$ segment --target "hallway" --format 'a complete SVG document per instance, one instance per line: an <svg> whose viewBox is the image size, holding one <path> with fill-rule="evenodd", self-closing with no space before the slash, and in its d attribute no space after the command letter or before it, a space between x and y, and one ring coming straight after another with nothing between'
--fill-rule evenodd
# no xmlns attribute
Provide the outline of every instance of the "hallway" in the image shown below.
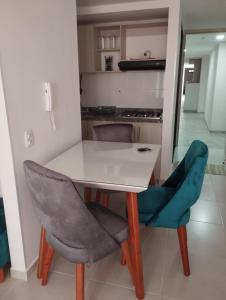
<svg viewBox="0 0 226 300"><path fill-rule="evenodd" d="M206 143L209 149L209 156L208 163L215 164L222 164L225 158L225 154L224 151L226 135L225 133L213 133L209 132L209 131L204 118L204 114L200 113L184 113L182 110L181 115L179 133L179 140L178 145L175 150L174 157L174 162L181 160L189 147L193 140L197 139L201 140Z"/></svg>

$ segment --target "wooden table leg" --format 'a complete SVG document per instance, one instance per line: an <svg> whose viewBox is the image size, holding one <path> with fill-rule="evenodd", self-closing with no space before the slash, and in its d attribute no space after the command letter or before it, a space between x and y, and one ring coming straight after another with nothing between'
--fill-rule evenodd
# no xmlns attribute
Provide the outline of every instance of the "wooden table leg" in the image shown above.
<svg viewBox="0 0 226 300"><path fill-rule="evenodd" d="M127 192L127 200L128 218L130 234L130 239L129 237L130 244L131 256L133 265L135 284L136 295L139 300L144 299L144 284L143 275L142 256L141 247L140 234L139 221L138 212L137 193Z"/></svg>

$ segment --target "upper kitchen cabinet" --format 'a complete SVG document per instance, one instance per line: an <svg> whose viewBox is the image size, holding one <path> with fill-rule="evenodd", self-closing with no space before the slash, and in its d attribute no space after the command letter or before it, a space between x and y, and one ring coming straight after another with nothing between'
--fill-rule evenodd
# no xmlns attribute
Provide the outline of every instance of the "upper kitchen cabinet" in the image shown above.
<svg viewBox="0 0 226 300"><path fill-rule="evenodd" d="M94 49L95 45L94 40L94 26L92 25L82 25L78 26L78 47L79 63L79 67L80 73L87 72L94 72L95 70Z"/></svg>
<svg viewBox="0 0 226 300"><path fill-rule="evenodd" d="M98 71L118 71L118 61L120 60L121 54L121 37L120 26L110 26L108 25L104 26L104 25L100 27L99 26L95 27L94 33L95 43L95 50L94 54L95 64L95 70ZM109 60L109 64L106 63L106 60Z"/></svg>
<svg viewBox="0 0 226 300"><path fill-rule="evenodd" d="M166 59L167 39L167 20L159 19L161 20L147 21L139 22L135 24L122 25L121 29L122 39L122 59L157 59Z"/></svg>
<svg viewBox="0 0 226 300"><path fill-rule="evenodd" d="M107 23L87 25L78 25L78 32L79 56L80 72L120 72L118 64L121 60L148 60L153 59L166 60L167 41L168 18L164 19L144 20Z"/></svg>

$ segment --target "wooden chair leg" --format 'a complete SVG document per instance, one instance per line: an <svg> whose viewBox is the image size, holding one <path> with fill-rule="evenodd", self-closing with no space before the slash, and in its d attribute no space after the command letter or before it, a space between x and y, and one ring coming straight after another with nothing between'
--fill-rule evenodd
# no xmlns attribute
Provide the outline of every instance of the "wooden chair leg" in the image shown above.
<svg viewBox="0 0 226 300"><path fill-rule="evenodd" d="M128 241L126 241L121 244L121 245L126 264L127 264L129 271L130 272L133 284L135 284L135 281L133 268L131 260L130 252L129 248L129 244Z"/></svg>
<svg viewBox="0 0 226 300"><path fill-rule="evenodd" d="M124 266L126 265L126 258L123 252L121 254L121 265Z"/></svg>
<svg viewBox="0 0 226 300"><path fill-rule="evenodd" d="M5 278L5 275L4 268L0 268L0 283L4 282Z"/></svg>
<svg viewBox="0 0 226 300"><path fill-rule="evenodd" d="M83 300L85 299L84 294L84 276L85 268L84 264L76 264L75 270L76 272L76 300Z"/></svg>
<svg viewBox="0 0 226 300"><path fill-rule="evenodd" d="M187 235L186 226L182 226L177 229L179 242L180 246L180 248L182 260L183 265L184 273L185 276L189 276L190 274L189 258L188 254L187 239Z"/></svg>
<svg viewBox="0 0 226 300"><path fill-rule="evenodd" d="M109 206L110 198L108 194L106 193L104 193L103 198L103 206L106 208L110 207Z"/></svg>
<svg viewBox="0 0 226 300"><path fill-rule="evenodd" d="M46 285L48 281L48 275L51 267L52 261L54 255L54 251L53 247L47 244L46 249L44 261L42 273L41 277L42 279L42 286Z"/></svg>
<svg viewBox="0 0 226 300"><path fill-rule="evenodd" d="M37 271L37 277L40 279L42 275L44 261L44 257L46 250L47 245L46 238L46 231L42 226L41 231L40 242L39 255Z"/></svg>
<svg viewBox="0 0 226 300"><path fill-rule="evenodd" d="M102 197L101 193L102 194L100 190L97 190L96 193L96 197L95 201L98 203L101 203L101 195Z"/></svg>
<svg viewBox="0 0 226 300"><path fill-rule="evenodd" d="M84 200L87 202L91 201L92 195L92 189L88 187L85 187L84 192Z"/></svg>

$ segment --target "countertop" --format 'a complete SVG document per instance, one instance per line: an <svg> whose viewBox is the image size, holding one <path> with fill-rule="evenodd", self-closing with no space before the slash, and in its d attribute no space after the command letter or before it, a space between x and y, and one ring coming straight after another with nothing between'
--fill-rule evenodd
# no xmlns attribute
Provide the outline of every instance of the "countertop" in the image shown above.
<svg viewBox="0 0 226 300"><path fill-rule="evenodd" d="M123 118L122 113L126 111L143 112L143 111L148 112L162 112L162 110L160 109L151 109L141 108L137 109L133 108L116 108L115 112L110 114L110 113L105 114L103 113L94 113L90 107L86 107L81 109L81 116L82 120L98 121L102 121L123 122L135 122L156 123L162 123L162 118L160 119L151 119L143 117L124 117Z"/></svg>

